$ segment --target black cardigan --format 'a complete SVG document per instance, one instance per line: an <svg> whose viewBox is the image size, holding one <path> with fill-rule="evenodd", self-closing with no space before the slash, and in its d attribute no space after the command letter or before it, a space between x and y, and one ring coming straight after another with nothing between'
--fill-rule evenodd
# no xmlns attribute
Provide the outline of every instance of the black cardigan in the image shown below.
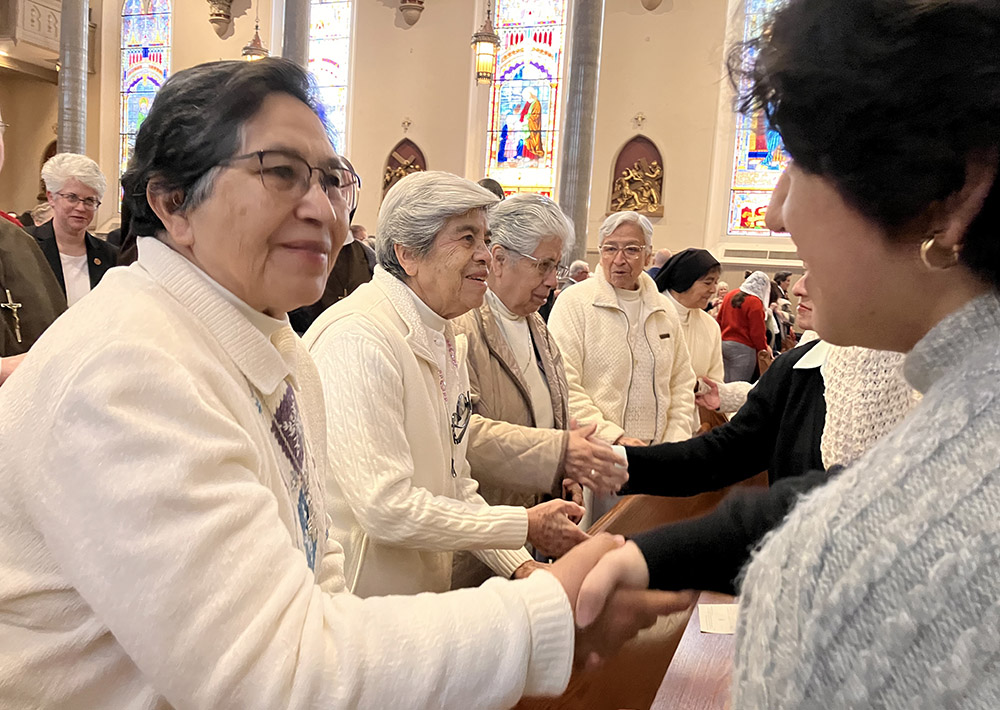
<svg viewBox="0 0 1000 710"><path fill-rule="evenodd" d="M627 447L629 480L620 494L648 494L666 496L688 496L719 489L752 477L763 470L768 470L770 483L823 467L820 446L825 416L824 384L820 368L794 369L794 365L820 341L814 341L779 356L749 393L747 401L728 423L687 441L643 447Z"/></svg>
<svg viewBox="0 0 1000 710"><path fill-rule="evenodd" d="M780 524L802 495L825 482L843 468L835 465L829 472L820 470L782 479L769 488L743 488L732 491L714 511L702 517L670 524L636 535L633 539L645 557L650 575L650 588L665 590L695 589L737 594L737 578L764 535Z"/></svg>

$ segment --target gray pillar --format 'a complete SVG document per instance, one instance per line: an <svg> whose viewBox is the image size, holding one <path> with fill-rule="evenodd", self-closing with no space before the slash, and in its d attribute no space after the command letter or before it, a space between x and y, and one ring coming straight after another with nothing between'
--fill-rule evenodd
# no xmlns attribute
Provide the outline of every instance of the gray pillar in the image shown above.
<svg viewBox="0 0 1000 710"><path fill-rule="evenodd" d="M558 200L562 209L574 222L577 238L569 260L582 259L586 254L588 216L590 203L597 102L605 0L575 0L573 9L570 36L569 75L567 88L559 170Z"/></svg>
<svg viewBox="0 0 1000 710"><path fill-rule="evenodd" d="M289 59L302 67L307 69L308 59L308 48L310 17L310 0L285 0L283 27L282 57Z"/></svg>
<svg viewBox="0 0 1000 710"><path fill-rule="evenodd" d="M86 149L88 38L88 0L63 0L61 11L60 38L60 70L58 75L59 101L57 148L59 152L85 153Z"/></svg>

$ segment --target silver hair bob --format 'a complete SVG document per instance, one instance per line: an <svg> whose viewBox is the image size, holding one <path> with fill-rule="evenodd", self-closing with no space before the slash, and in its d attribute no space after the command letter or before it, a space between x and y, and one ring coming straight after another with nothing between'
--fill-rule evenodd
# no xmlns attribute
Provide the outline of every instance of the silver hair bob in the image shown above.
<svg viewBox="0 0 1000 710"><path fill-rule="evenodd" d="M573 224L553 200L542 195L531 193L520 193L505 200L490 211L489 221L492 234L492 245L500 244L508 249L521 254L532 254L538 247L541 241L554 237L561 241L563 257L570 251L575 240ZM522 258L515 253L515 258Z"/></svg>
<svg viewBox="0 0 1000 710"><path fill-rule="evenodd" d="M620 226L625 223L630 222L637 224L641 229L645 240L646 246L651 248L652 244L653 229L651 223L645 216L633 211L621 211L613 214L607 217L599 229L599 246L612 233Z"/></svg>
<svg viewBox="0 0 1000 710"><path fill-rule="evenodd" d="M45 162L41 171L41 176L47 191L55 193L61 191L69 180L74 178L84 185L94 190L97 194L98 199L102 199L107 187L107 181L98 164L87 156L71 153L58 153Z"/></svg>
<svg viewBox="0 0 1000 710"><path fill-rule="evenodd" d="M394 245L410 248L418 258L425 256L431 249L436 237L450 218L466 214L474 210L487 209L498 203L499 199L489 191L466 179L444 171L420 171L404 177L389 190L382 203L377 221L375 250L378 265L401 280L405 280L408 276L396 257Z"/></svg>

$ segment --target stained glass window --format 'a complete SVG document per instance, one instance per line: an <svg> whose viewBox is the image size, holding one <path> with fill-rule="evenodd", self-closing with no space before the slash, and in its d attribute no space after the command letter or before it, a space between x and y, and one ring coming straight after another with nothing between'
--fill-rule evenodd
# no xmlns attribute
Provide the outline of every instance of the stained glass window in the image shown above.
<svg viewBox="0 0 1000 710"><path fill-rule="evenodd" d="M320 98L322 118L331 132L335 150L343 152L346 141L347 104L348 94L352 0L312 0L310 9L309 70L315 79Z"/></svg>
<svg viewBox="0 0 1000 710"><path fill-rule="evenodd" d="M120 119L120 172L124 173L140 126L147 115L155 94L169 75L171 44L171 9L170 0L124 0L122 11L121 50Z"/></svg>
<svg viewBox="0 0 1000 710"><path fill-rule="evenodd" d="M558 143L559 94L563 64L566 9L566 0L495 0L495 25L501 41L491 99L488 137L487 174L498 181L508 193L528 191L551 196L554 188Z"/></svg>
<svg viewBox="0 0 1000 710"><path fill-rule="evenodd" d="M754 236L771 234L764 224L764 217L771 193L782 171L788 162L788 157L782 146L779 134L768 126L762 110L748 116L740 114L737 118L733 178L731 188L727 234ZM760 35L765 18L784 0L745 0L744 39L748 40Z"/></svg>

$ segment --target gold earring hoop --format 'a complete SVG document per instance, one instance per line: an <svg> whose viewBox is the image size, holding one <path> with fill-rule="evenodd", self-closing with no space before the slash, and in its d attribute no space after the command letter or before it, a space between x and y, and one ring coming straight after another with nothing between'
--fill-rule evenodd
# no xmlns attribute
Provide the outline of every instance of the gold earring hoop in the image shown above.
<svg viewBox="0 0 1000 710"><path fill-rule="evenodd" d="M929 270L936 271L946 270L952 268L958 264L960 247L958 245L948 248L941 247L936 240L937 232L923 241L920 248L920 257L922 262ZM935 250L939 256L934 256ZM942 252L948 256L942 256Z"/></svg>

